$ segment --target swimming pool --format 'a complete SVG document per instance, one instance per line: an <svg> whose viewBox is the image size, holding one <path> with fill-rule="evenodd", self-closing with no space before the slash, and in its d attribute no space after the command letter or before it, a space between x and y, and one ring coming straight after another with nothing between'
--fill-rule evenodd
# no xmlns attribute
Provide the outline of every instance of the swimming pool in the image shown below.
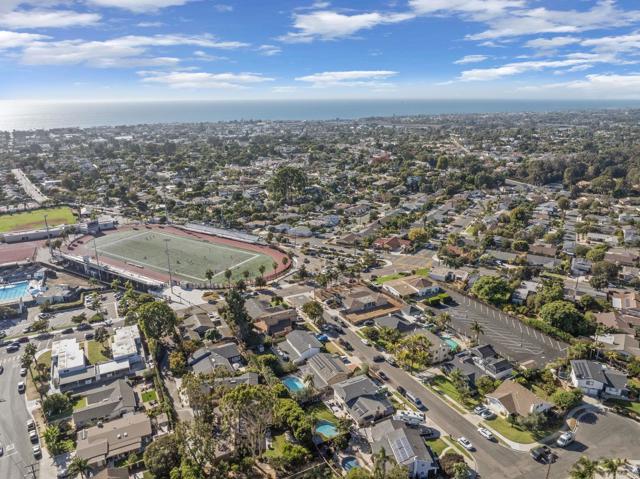
<svg viewBox="0 0 640 479"><path fill-rule="evenodd" d="M344 470L348 471L357 467L360 467L357 458L356 458L352 456L347 456L349 457L345 457L342 461L341 464L344 469Z"/></svg>
<svg viewBox="0 0 640 479"><path fill-rule="evenodd" d="M298 378L294 376L288 376L284 378L283 377L282 381L289 391L294 392L299 392L305 389L303 382Z"/></svg>
<svg viewBox="0 0 640 479"><path fill-rule="evenodd" d="M28 288L28 281L21 282L4 285L0 285L0 302L5 302L19 299L26 295Z"/></svg>
<svg viewBox="0 0 640 479"><path fill-rule="evenodd" d="M316 425L316 432L320 434L325 438L330 439L337 436L339 433L335 425L328 421L323 420L319 420Z"/></svg>
<svg viewBox="0 0 640 479"><path fill-rule="evenodd" d="M445 338L444 340L445 342L449 347L452 352L455 352L459 350L459 345L454 340L449 338Z"/></svg>

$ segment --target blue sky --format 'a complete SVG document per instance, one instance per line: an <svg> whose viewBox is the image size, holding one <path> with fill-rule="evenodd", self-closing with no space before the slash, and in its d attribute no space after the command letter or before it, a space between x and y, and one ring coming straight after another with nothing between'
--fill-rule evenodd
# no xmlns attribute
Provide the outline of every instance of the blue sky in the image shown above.
<svg viewBox="0 0 640 479"><path fill-rule="evenodd" d="M315 98L476 98L640 99L640 0L420 0L360 1L207 0L0 0L0 100L69 100Z"/></svg>

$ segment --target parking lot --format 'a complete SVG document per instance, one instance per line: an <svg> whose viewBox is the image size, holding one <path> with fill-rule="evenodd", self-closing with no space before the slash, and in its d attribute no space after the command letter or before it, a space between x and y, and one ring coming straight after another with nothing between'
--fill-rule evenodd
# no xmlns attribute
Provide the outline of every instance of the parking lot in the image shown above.
<svg viewBox="0 0 640 479"><path fill-rule="evenodd" d="M480 342L486 342L492 344L498 353L510 360L522 363L530 361L541 367L549 362L564 356L567 347L565 343L556 340L524 324L519 320L486 305L481 302L451 290L446 290L457 304L456 305L433 310L437 313L449 313L452 319L451 327L460 333L473 338L472 325L476 320L482 327L484 332L480 337Z"/></svg>

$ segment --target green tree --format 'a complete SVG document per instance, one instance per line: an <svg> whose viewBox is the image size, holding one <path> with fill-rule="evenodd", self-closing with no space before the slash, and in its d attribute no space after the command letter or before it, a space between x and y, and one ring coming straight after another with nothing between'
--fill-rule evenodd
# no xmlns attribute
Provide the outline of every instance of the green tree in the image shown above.
<svg viewBox="0 0 640 479"><path fill-rule="evenodd" d="M179 445L174 434L168 434L157 438L146 447L143 457L145 466L149 472L153 475L155 479L169 479L171 470L180 465Z"/></svg>
<svg viewBox="0 0 640 479"><path fill-rule="evenodd" d="M214 271L213 270L209 268L205 273L205 276L209 283L209 287L211 288L212 286L212 279L215 275Z"/></svg>
<svg viewBox="0 0 640 479"><path fill-rule="evenodd" d="M143 331L146 337L159 340L165 336L174 336L176 333L177 318L175 313L165 302L157 301L142 304L137 310L137 314L140 327Z"/></svg>
<svg viewBox="0 0 640 479"><path fill-rule="evenodd" d="M226 269L224 273L225 278L227 281L229 289L230 287L231 289L231 282L232 272L230 269Z"/></svg>
<svg viewBox="0 0 640 479"><path fill-rule="evenodd" d="M43 412L47 418L57 416L70 410L71 408L71 404L70 400L67 395L60 393L54 393L45 397L44 401L42 403Z"/></svg>
<svg viewBox="0 0 640 479"><path fill-rule="evenodd" d="M474 335L474 343L478 345L479 338L485 331L483 326L476 320L474 320L470 328Z"/></svg>
<svg viewBox="0 0 640 479"><path fill-rule="evenodd" d="M249 338L251 327L250 319L245 307L245 301L241 291L237 288L232 288L227 294L225 298L226 302L226 306L222 311L222 315L239 339L246 343Z"/></svg>
<svg viewBox="0 0 640 479"><path fill-rule="evenodd" d="M48 451L52 457L56 456L60 454L64 451L63 443L61 437L61 431L57 425L50 425L46 427L43 433L43 438Z"/></svg>
<svg viewBox="0 0 640 479"><path fill-rule="evenodd" d="M267 183L267 190L275 201L280 201L286 204L290 202L297 194L302 193L307 184L307 176L305 172L298 168L290 166L280 166L274 173L271 178Z"/></svg>
<svg viewBox="0 0 640 479"><path fill-rule="evenodd" d="M598 470L608 476L611 476L612 479L616 479L618 473L624 466L629 464L629 461L627 459L615 458L601 458L598 464Z"/></svg>
<svg viewBox="0 0 640 479"><path fill-rule="evenodd" d="M582 392L578 389L573 389L569 391L559 389L551 395L551 400L556 407L565 412L566 412L578 406L582 401Z"/></svg>
<svg viewBox="0 0 640 479"><path fill-rule="evenodd" d="M395 345L394 350L396 358L399 362L414 369L417 367L428 367L432 356L431 350L432 344L426 335L418 333L407 336L403 338Z"/></svg>
<svg viewBox="0 0 640 479"><path fill-rule="evenodd" d="M87 460L76 455L69 464L68 468L68 472L71 477L76 477L79 475L82 479L88 478L91 471L91 468Z"/></svg>
<svg viewBox="0 0 640 479"><path fill-rule="evenodd" d="M586 322L584 317L571 302L560 300L543 305L540 311L540 318L549 324L561 330L569 333L573 335L586 335L593 331L593 326Z"/></svg>
<svg viewBox="0 0 640 479"><path fill-rule="evenodd" d="M465 464L464 457L460 454L455 452L449 451L444 454L440 459L440 464L443 471L448 477L454 477L456 472L455 466L461 463Z"/></svg>
<svg viewBox="0 0 640 479"><path fill-rule="evenodd" d="M471 290L473 294L482 300L493 304L500 305L508 302L512 294L512 290L507 282L503 279L499 277L489 276L482 276L474 283Z"/></svg>
<svg viewBox="0 0 640 479"><path fill-rule="evenodd" d="M590 459L589 457L583 455L576 463L574 463L570 471L570 479L594 479L598 470L598 462Z"/></svg>
<svg viewBox="0 0 640 479"><path fill-rule="evenodd" d="M482 376L476 380L476 387L480 395L484 396L492 392L496 389L499 384L499 381L495 380L486 374L485 376Z"/></svg>
<svg viewBox="0 0 640 479"><path fill-rule="evenodd" d="M324 310L321 304L317 301L309 301L303 305L302 309L305 314L309 317L316 326L320 325L322 323L323 315Z"/></svg>

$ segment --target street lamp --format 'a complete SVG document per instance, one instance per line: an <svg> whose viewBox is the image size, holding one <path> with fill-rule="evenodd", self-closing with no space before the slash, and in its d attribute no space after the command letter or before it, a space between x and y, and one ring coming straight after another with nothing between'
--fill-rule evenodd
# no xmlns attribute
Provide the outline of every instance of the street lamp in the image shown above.
<svg viewBox="0 0 640 479"><path fill-rule="evenodd" d="M171 266L169 248L169 243L170 239L166 238L165 240L164 238L165 244L165 251L167 258L167 263L169 278L170 286L170 290L173 295L173 282L172 277Z"/></svg>

